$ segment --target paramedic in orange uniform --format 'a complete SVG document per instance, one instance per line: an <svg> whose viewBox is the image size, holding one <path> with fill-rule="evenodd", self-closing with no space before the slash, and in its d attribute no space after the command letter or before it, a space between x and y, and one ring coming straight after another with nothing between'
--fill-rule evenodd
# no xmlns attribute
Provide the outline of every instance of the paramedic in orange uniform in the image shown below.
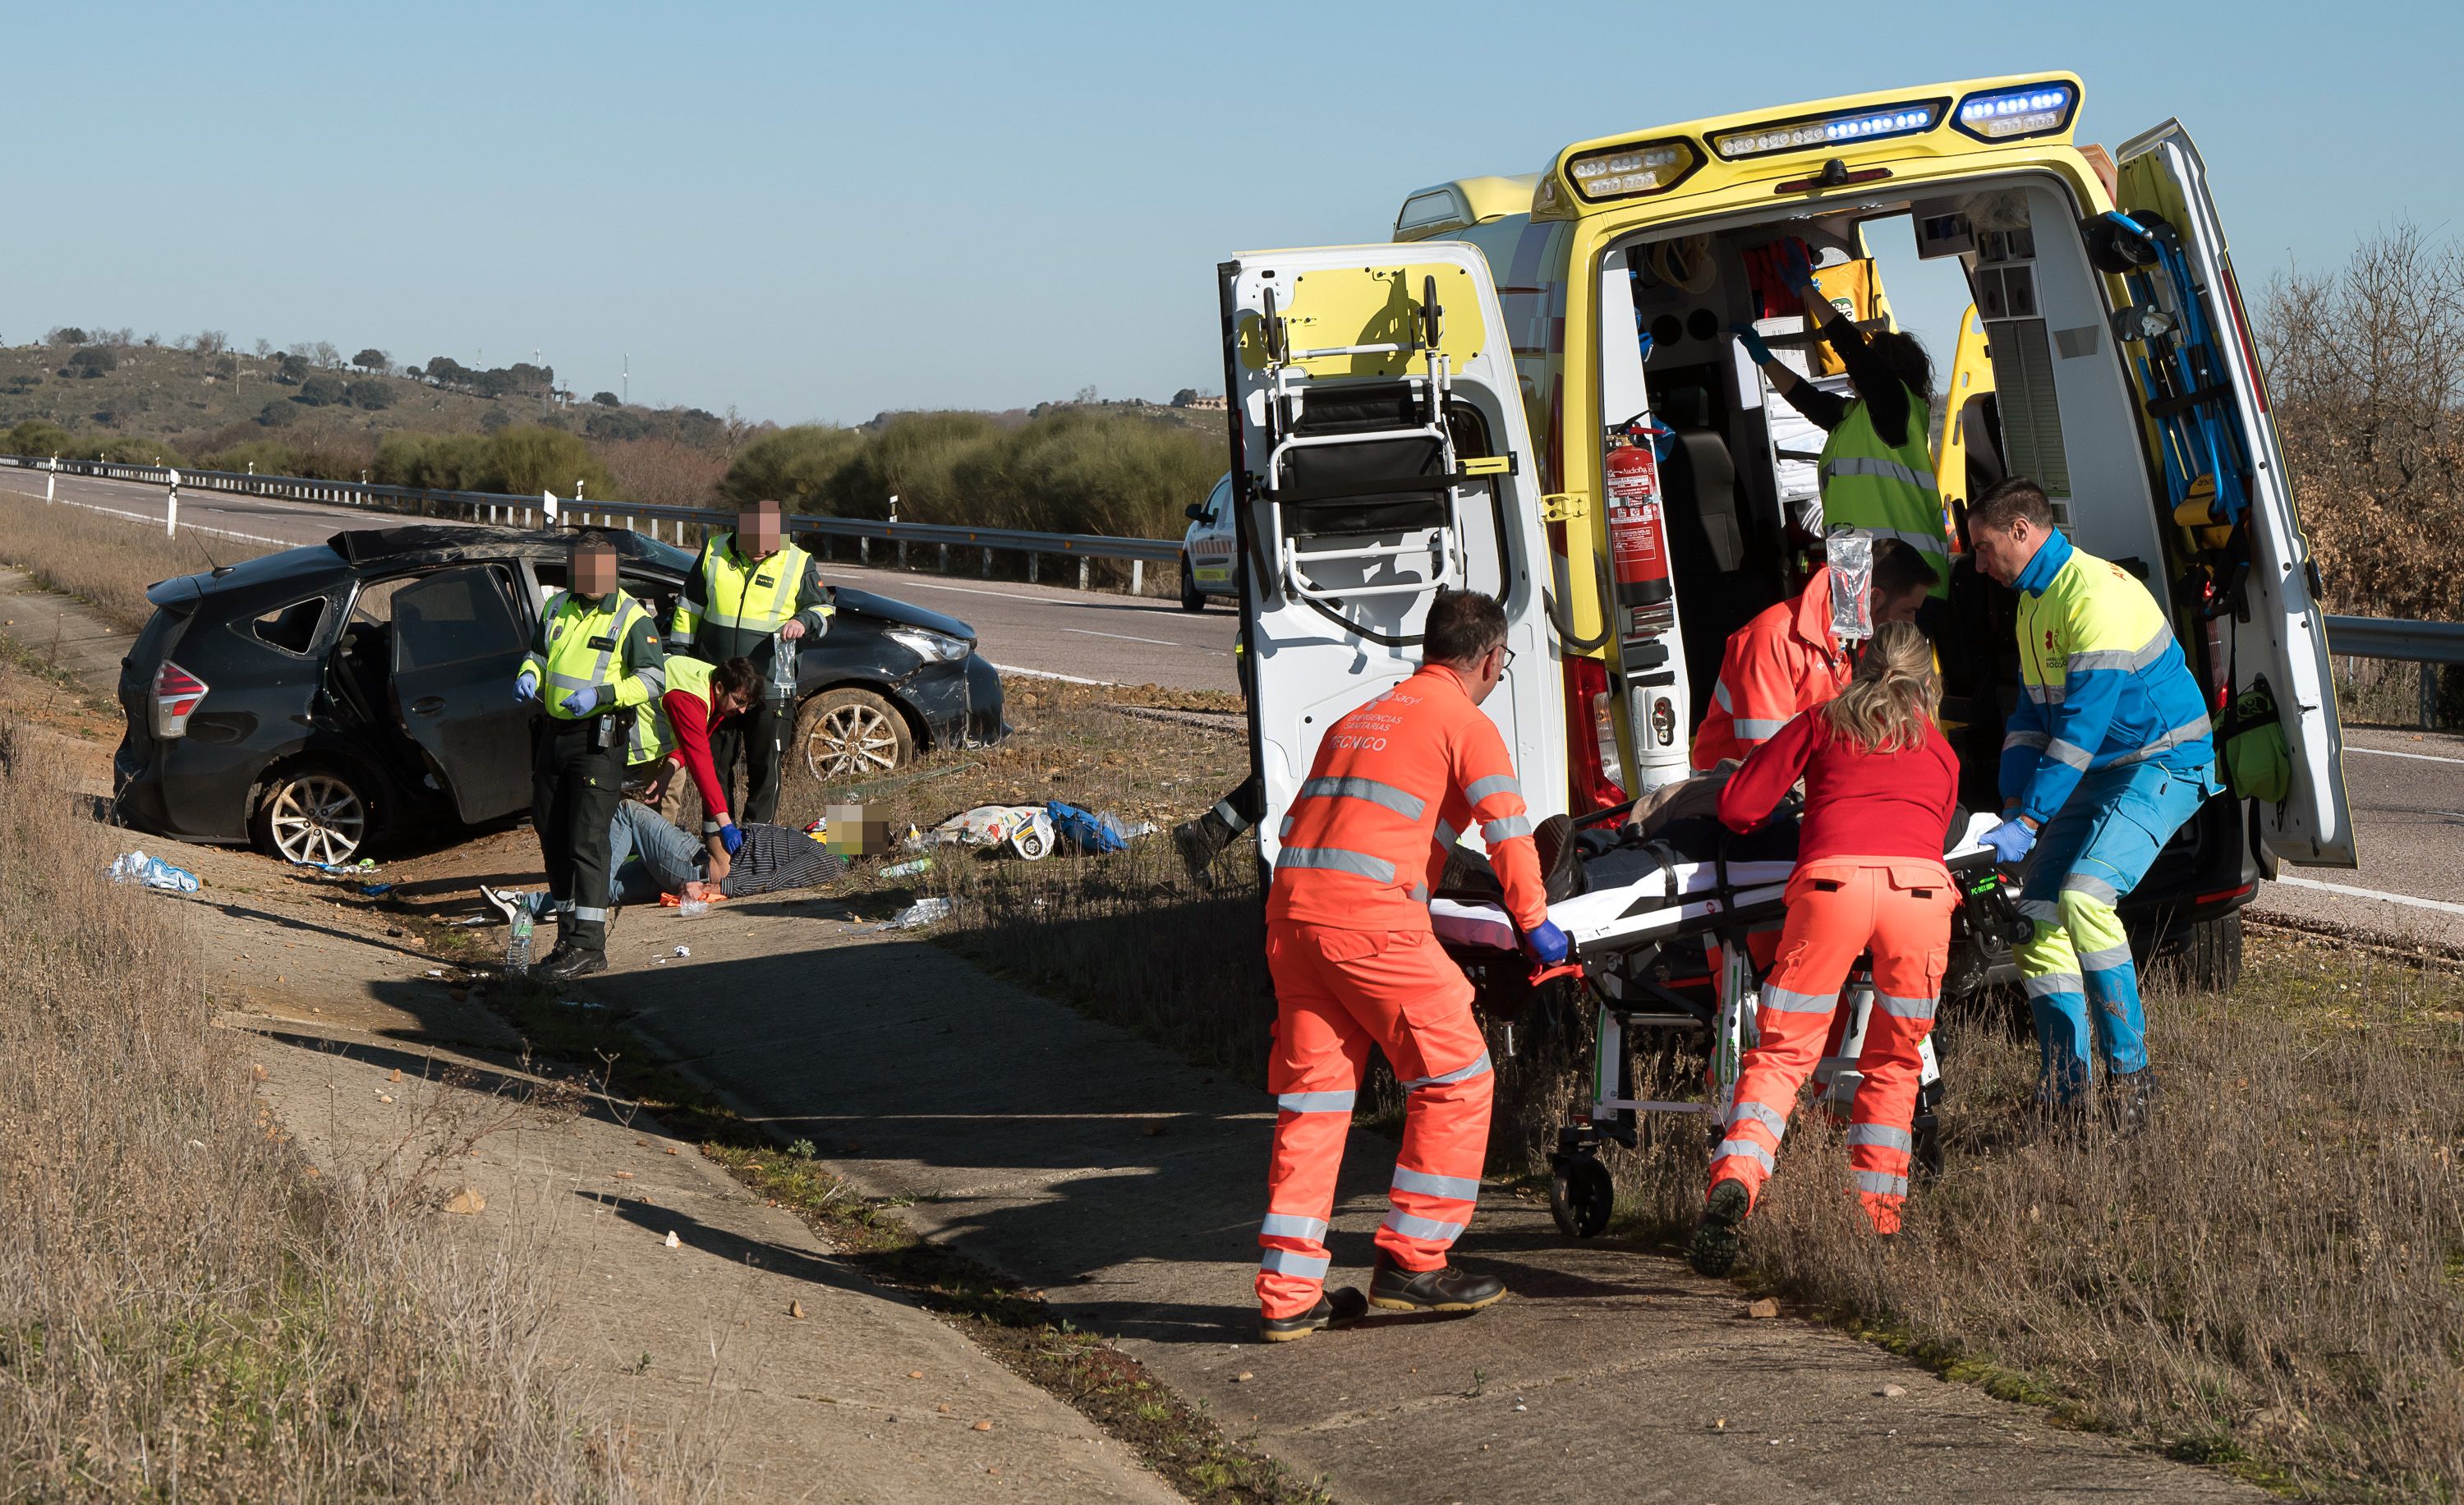
<svg viewBox="0 0 2464 1505"><path fill-rule="evenodd" d="M1709 708L1692 742L1691 764L1698 772L1712 769L1723 760L1741 759L1776 733L1789 719L1832 698L1850 681L1849 659L1832 631L1831 570L1827 565L1817 570L1800 596L1768 608L1728 638ZM1912 622L1939 576L1917 551L1895 540L1877 540L1869 594L1872 620Z"/></svg>
<svg viewBox="0 0 2464 1505"><path fill-rule="evenodd" d="M1878 1233L1898 1231L1912 1152L1912 1121L1922 1069L1920 1048L1931 1028L1947 959L1954 892L1942 855L1956 799L1958 764L1932 719L1941 695L1928 642L1912 623L1880 625L1848 687L1822 707L1798 715L1747 760L1720 794L1720 817L1741 832L1759 827L1801 776L1807 787L1798 859L1786 890L1786 918L1776 963L1759 992L1758 1044L1745 1053L1725 1136L1710 1166L1706 1207L1688 1251L1697 1271L1726 1273L1739 1254L1738 1230L1769 1178L1797 1094L1823 1049L1843 985L1859 955L1871 950L1875 995L1858 1068L1863 1075L1850 1114L1849 1159L1860 1203Z"/></svg>
<svg viewBox="0 0 2464 1505"><path fill-rule="evenodd" d="M1564 962L1570 941L1550 919L1529 820L1504 738L1478 707L1500 682L1512 656L1500 603L1480 593L1440 589L1427 613L1420 671L1330 726L1285 821L1267 905L1267 956L1280 1007L1268 1077L1278 1104L1257 1291L1265 1340L1289 1340L1329 1325L1337 1312L1323 1291L1330 1263L1325 1241L1346 1134L1371 1046L1380 1048L1410 1097L1387 1215L1377 1232L1370 1302L1396 1311L1471 1312L1503 1298L1503 1282L1450 1267L1447 1252L1473 1214L1485 1155L1494 1077L1465 976L1441 951L1432 930L1427 899L1458 837L1477 826L1527 950L1545 963Z"/></svg>

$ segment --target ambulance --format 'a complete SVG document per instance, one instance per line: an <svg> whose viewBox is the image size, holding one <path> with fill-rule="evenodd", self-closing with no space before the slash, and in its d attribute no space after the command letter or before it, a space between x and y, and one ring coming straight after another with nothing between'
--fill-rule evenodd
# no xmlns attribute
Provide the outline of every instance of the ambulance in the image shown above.
<svg viewBox="0 0 2464 1505"><path fill-rule="evenodd" d="M1810 249L1823 292L1871 328L1895 321L1875 247L1887 242L1964 281L1971 305L1953 341L1935 335L1937 444L1955 550L1969 495L2007 474L2038 481L2073 540L2146 582L2216 706L2264 679L2290 747L2291 787L2268 803L2220 796L2175 839L2125 911L2222 980L2238 970L2239 911L2277 861L2348 867L2356 859L2317 573L2299 520L2246 314L2200 154L2178 121L2156 125L2112 151L2073 142L2081 80L2053 73L1913 87L1632 131L1569 144L1535 175L1461 178L1406 196L1390 244L1246 252L1218 268L1233 458L1226 505L1237 542L1254 756L1265 787L1265 857L1327 724L1413 671L1420 616L1439 587L1476 587L1505 600L1514 662L1486 707L1513 749L1534 817L1595 812L1683 775L1727 634L1799 587L1822 555L1815 459L1823 436L1780 401L1727 331L1749 322L1817 387L1845 381L1771 277L1783 242ZM1939 635L1966 805L1992 810L2003 722L2019 692L2013 597L1959 561Z"/></svg>

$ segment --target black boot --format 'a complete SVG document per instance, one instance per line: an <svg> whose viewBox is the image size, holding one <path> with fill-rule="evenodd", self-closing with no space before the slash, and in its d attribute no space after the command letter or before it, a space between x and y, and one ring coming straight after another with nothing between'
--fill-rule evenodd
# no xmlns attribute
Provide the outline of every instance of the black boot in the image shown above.
<svg viewBox="0 0 2464 1505"><path fill-rule="evenodd" d="M1368 1300L1373 1305L1386 1310L1454 1313L1478 1311L1504 1298L1508 1294L1503 1282L1493 1276L1475 1274L1449 1265L1435 1271L1417 1273L1403 1269L1382 1250L1376 1257Z"/></svg>
<svg viewBox="0 0 2464 1505"><path fill-rule="evenodd" d="M563 982L604 970L607 964L605 950L587 948L578 945L568 946L561 942L536 973L548 981Z"/></svg>
<svg viewBox="0 0 2464 1505"><path fill-rule="evenodd" d="M1324 1293L1312 1308L1294 1317L1280 1318L1262 1317L1260 1325L1261 1339L1267 1342L1283 1342L1297 1339L1320 1329L1348 1326L1365 1315L1368 1302L1356 1289L1347 1287Z"/></svg>
<svg viewBox="0 0 2464 1505"><path fill-rule="evenodd" d="M1742 1241L1737 1228L1747 1216L1751 1198L1745 1184L1732 1179L1724 1179L1711 1187L1704 1213L1687 1249L1688 1263L1697 1273L1713 1277L1727 1276L1738 1259Z"/></svg>
<svg viewBox="0 0 2464 1505"><path fill-rule="evenodd" d="M1212 864L1235 833L1219 809L1211 808L1199 817L1176 826L1173 830L1173 838L1179 854L1193 880L1204 888L1212 888Z"/></svg>

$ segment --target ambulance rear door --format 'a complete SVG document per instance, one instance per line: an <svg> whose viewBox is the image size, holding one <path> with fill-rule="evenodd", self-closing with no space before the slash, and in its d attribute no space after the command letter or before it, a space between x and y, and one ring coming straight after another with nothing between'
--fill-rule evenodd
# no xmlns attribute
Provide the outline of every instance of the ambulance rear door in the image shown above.
<svg viewBox="0 0 2464 1505"><path fill-rule="evenodd" d="M1329 724L1417 671L1426 609L1440 586L1481 590L1504 601L1513 662L1483 708L1504 734L1534 821L1566 810L1563 697L1540 587L1548 579L1540 479L1505 322L1486 261L1476 246L1433 242L1248 253L1218 268L1237 522L1244 567L1238 571L1254 764L1265 781L1262 853L1272 862L1282 820Z"/></svg>
<svg viewBox="0 0 2464 1505"><path fill-rule="evenodd" d="M2222 385L2228 387L2249 462L2249 567L2243 582L2244 610L2222 617L2230 631L2229 656L2237 693L2264 673L2279 709L2292 759L2291 791L2285 802L2258 807L2261 829L2270 851L2297 864L2352 867L2357 851L2342 766L2342 741L2316 570L2303 537L2255 346L2200 155L2179 121L2169 121L2127 142L2118 153L2120 208L2161 215L2178 231L2216 349Z"/></svg>

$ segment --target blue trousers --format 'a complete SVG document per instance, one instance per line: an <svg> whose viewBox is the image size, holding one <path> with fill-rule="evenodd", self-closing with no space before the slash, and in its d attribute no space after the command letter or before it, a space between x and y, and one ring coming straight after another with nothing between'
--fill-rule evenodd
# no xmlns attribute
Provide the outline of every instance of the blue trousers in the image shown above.
<svg viewBox="0 0 2464 1505"><path fill-rule="evenodd" d="M2132 954L2116 908L2121 897L2135 889L2162 849L2215 789L2205 769L2188 771L2145 762L2089 772L2041 832L2024 872L2019 908L2034 923L2035 933L2017 951L2040 1046L2040 1096L2057 1103L2079 1100L2091 1084L2091 1054L2101 1055L2108 1075L2127 1075L2147 1066L2143 1009Z"/></svg>

